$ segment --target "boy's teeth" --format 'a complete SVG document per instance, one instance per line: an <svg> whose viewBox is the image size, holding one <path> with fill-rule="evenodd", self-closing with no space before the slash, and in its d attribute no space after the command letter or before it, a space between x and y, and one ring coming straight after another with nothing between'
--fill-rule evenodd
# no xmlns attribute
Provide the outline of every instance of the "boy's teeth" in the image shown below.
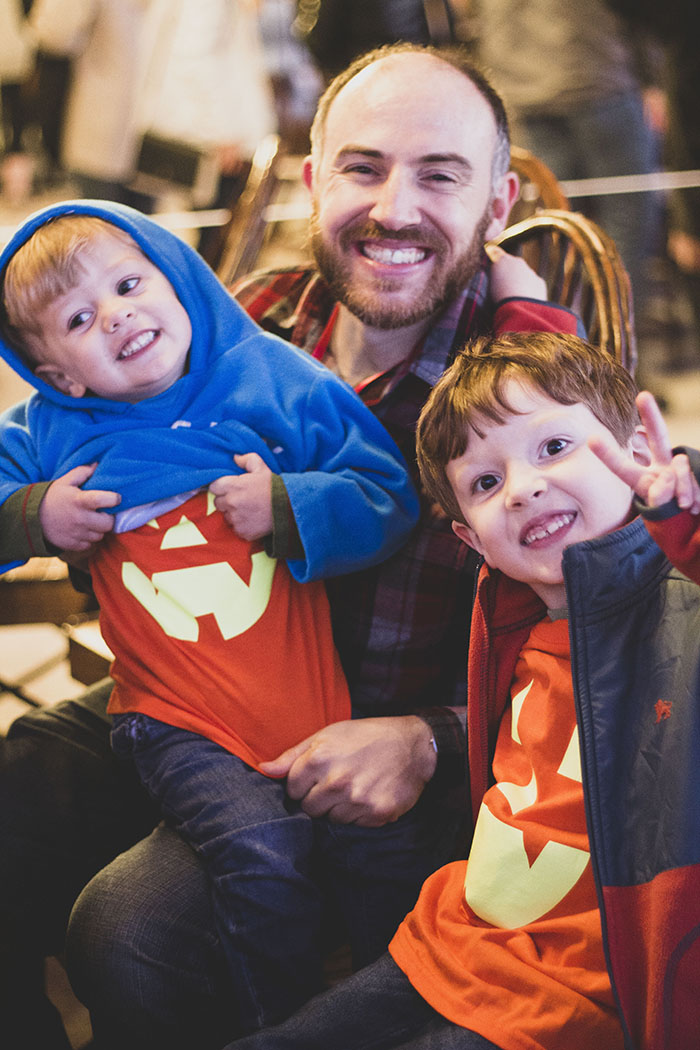
<svg viewBox="0 0 700 1050"><path fill-rule="evenodd" d="M422 261L426 255L425 250L413 247L409 248L388 248L372 243L365 243L363 247L364 254L369 258L380 263L397 265L415 263Z"/></svg>
<svg viewBox="0 0 700 1050"><path fill-rule="evenodd" d="M523 544L527 546L535 541L540 540L552 535L560 529L569 524L574 520L574 514L570 513L560 515L552 519L545 525L536 527L529 531L523 540Z"/></svg>
<svg viewBox="0 0 700 1050"><path fill-rule="evenodd" d="M149 332L142 333L129 342L122 350L119 355L119 359L123 359L128 357L150 344L155 338L156 334L153 330Z"/></svg>

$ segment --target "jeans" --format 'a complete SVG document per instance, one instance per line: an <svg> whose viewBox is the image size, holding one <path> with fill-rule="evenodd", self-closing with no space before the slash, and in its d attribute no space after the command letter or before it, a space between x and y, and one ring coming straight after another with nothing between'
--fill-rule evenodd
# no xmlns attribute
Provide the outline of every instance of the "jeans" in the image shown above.
<svg viewBox="0 0 700 1050"><path fill-rule="evenodd" d="M187 840L205 867L217 928L226 953L228 976L226 1000L237 1002L235 1028L229 1027L228 1037L279 1021L321 988L321 954L327 946L328 911L342 919L342 935L349 937L355 968L377 958L414 902L425 877L453 854L455 817L440 813L426 796L407 815L382 828L364 828L308 818L285 794L284 783L266 778L209 740L138 715L115 718L113 745L119 754L132 756L145 786L159 803L167 824ZM161 829L115 865L100 875L83 894L71 922L68 959L73 985L94 1014L96 1027L114 1030L125 1023L126 1004L143 999L145 1022L134 1012L129 1029L142 1033L154 1017L162 1020L163 1045L173 1045L164 1035L171 1017L173 1040L181 1035L188 989L180 1000L172 973L184 951L175 941L169 957L159 945L159 925L172 903L173 882L195 876L188 863L185 877L168 829ZM208 982L221 985L215 955L209 955ZM130 953L140 979L127 989ZM163 884L158 915L153 916L154 885ZM188 942L188 920L177 917L178 932ZM108 990L122 987L121 1004ZM143 976L149 968L154 979L144 985ZM172 866L172 878L161 865ZM166 939L174 935L167 923ZM157 855L165 843L165 858ZM131 867L133 879L124 874Z"/></svg>
<svg viewBox="0 0 700 1050"><path fill-rule="evenodd" d="M87 884L72 912L65 959L75 993L89 1007L99 1049L162 1050L216 1050L242 1031L235 1007L236 988L229 973L214 923L210 890L202 862L170 826L159 826L146 838L113 861ZM324 949L328 944L325 933L351 939L355 968L379 956L414 901L427 875L453 857L458 820L427 790L417 805L397 821L382 828L365 828L314 821L314 843L324 907L323 921Z"/></svg>
<svg viewBox="0 0 700 1050"><path fill-rule="evenodd" d="M387 953L376 962L308 1003L296 1014L281 1025L230 1044L225 1050L351 1050L499 1050L495 1045L481 1036L447 1020L435 1011L419 994Z"/></svg>
<svg viewBox="0 0 700 1050"><path fill-rule="evenodd" d="M313 821L286 795L284 782L267 778L207 738L161 723L139 713L115 717L111 744L120 757L132 757L143 784L158 803L167 822L185 838L204 863L210 883L214 913L235 990L241 1028L245 1033L282 1019L321 988L321 893L312 873Z"/></svg>

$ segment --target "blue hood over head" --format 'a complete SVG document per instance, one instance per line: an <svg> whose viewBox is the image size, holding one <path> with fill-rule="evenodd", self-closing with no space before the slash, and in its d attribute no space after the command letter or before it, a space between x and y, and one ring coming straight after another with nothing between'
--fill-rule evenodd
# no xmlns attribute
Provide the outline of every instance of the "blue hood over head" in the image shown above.
<svg viewBox="0 0 700 1050"><path fill-rule="evenodd" d="M61 216L79 214L96 216L126 231L148 257L167 277L189 316L193 333L188 373L181 381L183 398L188 397L184 388L198 385L203 375L217 356L260 330L231 296L201 256L183 240L150 218L129 207L110 202L91 200L74 200L55 204L34 213L21 225L0 255L0 274L3 278L8 262L18 249L44 224ZM101 414L112 403L115 412L122 413L128 405L89 396L81 399L78 406L75 399L56 390L34 374L22 357L7 340L3 332L0 342L0 353L10 366L47 399L57 404L88 411L97 406Z"/></svg>
<svg viewBox="0 0 700 1050"><path fill-rule="evenodd" d="M30 398L0 416L0 504L28 484L60 478L77 466L98 464L84 488L120 493L119 511L140 506L207 486L219 476L242 473L233 456L254 452L283 480L306 559L288 563L298 580L347 572L381 560L400 546L417 519L418 502L401 455L389 435L351 388L310 356L262 329L252 321L194 249L151 219L130 208L106 202L84 200L59 203L30 216L0 255L1 276L14 252L43 224L65 214L95 215L126 231L169 281L189 316L193 332L188 371L161 394L133 403L88 395L79 399L55 390L35 375L5 338L0 347L3 358L37 390Z"/></svg>

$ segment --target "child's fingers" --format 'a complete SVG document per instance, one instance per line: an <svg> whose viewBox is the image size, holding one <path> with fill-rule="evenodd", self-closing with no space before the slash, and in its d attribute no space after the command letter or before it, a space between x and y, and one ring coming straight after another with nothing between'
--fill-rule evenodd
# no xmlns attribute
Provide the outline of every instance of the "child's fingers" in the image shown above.
<svg viewBox="0 0 700 1050"><path fill-rule="evenodd" d="M609 442L600 436L596 435L588 439L588 445L592 452L618 477L636 491L647 470L628 456L618 445L611 440Z"/></svg>
<svg viewBox="0 0 700 1050"><path fill-rule="evenodd" d="M677 479L673 470L670 466L660 470L649 485L645 500L648 507L658 507L670 501L677 493Z"/></svg>
<svg viewBox="0 0 700 1050"><path fill-rule="evenodd" d="M120 494L113 491L105 490L83 490L82 495L82 500L83 504L87 509L98 510L102 508L114 507L120 504L121 500Z"/></svg>
<svg viewBox="0 0 700 1050"><path fill-rule="evenodd" d="M679 506L684 509L688 509L693 513L698 513L700 509L700 488L691 469L687 454L678 454L673 457L670 467L674 477L675 485L674 495Z"/></svg>

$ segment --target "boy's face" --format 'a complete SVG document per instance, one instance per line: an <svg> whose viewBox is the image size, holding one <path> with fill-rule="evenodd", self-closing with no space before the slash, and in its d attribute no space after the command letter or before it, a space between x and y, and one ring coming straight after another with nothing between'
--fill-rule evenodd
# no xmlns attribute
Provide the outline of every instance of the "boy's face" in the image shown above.
<svg viewBox="0 0 700 1050"><path fill-rule="evenodd" d="M631 490L588 449L587 439L596 433L613 442L611 433L584 404L562 405L529 384L510 379L505 386L506 401L518 414L508 414L503 424L481 419L477 422L483 438L471 430L466 454L448 463L447 474L467 524L453 523L456 534L483 555L487 564L522 582L528 583L550 608L559 608L567 604L562 569L562 554L566 546L603 535L622 525L630 517ZM644 446L638 434L627 445L630 454Z"/></svg>
<svg viewBox="0 0 700 1050"><path fill-rule="evenodd" d="M82 268L77 285L39 311L38 320L42 330L41 345L34 348L40 361L34 372L56 388L74 397L81 397L87 392L109 399L134 402L157 395L171 386L185 371L192 333L189 317L166 277L139 249L116 236L99 235L78 258Z"/></svg>

